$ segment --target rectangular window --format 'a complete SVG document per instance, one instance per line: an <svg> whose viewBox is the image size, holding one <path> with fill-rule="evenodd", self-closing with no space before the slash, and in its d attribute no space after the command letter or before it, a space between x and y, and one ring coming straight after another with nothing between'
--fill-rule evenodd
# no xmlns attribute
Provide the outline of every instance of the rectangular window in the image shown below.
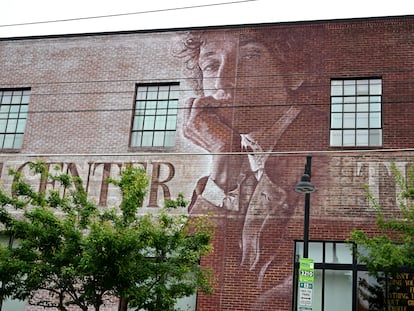
<svg viewBox="0 0 414 311"><path fill-rule="evenodd" d="M19 89L17 90L0 90L0 149L20 149L22 145L24 132L26 124L30 94L30 90L26 89L25 90Z"/></svg>
<svg viewBox="0 0 414 311"><path fill-rule="evenodd" d="M130 147L170 147L174 146L175 142L176 126L178 110L178 105L179 83L171 83L169 84L158 84L138 85L137 88L135 106L132 124L131 138Z"/></svg>
<svg viewBox="0 0 414 311"><path fill-rule="evenodd" d="M312 311L319 311L337 310L342 311L354 311L354 302L355 298L354 287L354 275L357 267L353 250L352 244L348 244L340 241L321 241L319 242L313 241L309 243L309 258L313 259L315 263L315 274L312 293ZM295 247L295 255L296 261L303 257L303 242L297 241ZM296 264L295 271L295 275L297 275L298 266ZM299 294L300 293L296 292L296 300ZM295 290L299 290L298 284Z"/></svg>
<svg viewBox="0 0 414 311"><path fill-rule="evenodd" d="M381 115L382 93L382 80L378 78L373 79L361 79L331 80L331 109L330 132L330 146L347 146L351 147L382 146L382 119Z"/></svg>
<svg viewBox="0 0 414 311"><path fill-rule="evenodd" d="M340 241L310 241L309 246L309 258L314 259L314 280L312 288L312 311L329 311L333 310L346 311L395 310L413 310L414 302L413 296L414 280L414 272L403 268L392 275L378 272L376 276L368 272L366 265L359 262L356 253L357 248L361 252L361 248L354 244ZM303 257L304 251L304 243L296 240L295 245L294 300L295 310L299 309L297 305L300 297L300 287L298 274L299 266L299 259Z"/></svg>

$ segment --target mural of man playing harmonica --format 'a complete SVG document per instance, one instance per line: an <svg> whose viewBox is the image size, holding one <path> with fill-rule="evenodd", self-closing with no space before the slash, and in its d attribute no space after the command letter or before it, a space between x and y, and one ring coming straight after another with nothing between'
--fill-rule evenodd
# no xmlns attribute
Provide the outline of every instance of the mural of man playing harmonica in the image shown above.
<svg viewBox="0 0 414 311"><path fill-rule="evenodd" d="M298 197L292 190L301 174L305 157L272 156L270 152L295 150L285 142L295 140L293 127L310 116L315 119L318 115L325 119L326 115L310 107L304 114L303 105L295 104L295 97L306 87L304 47L301 37L293 38L288 31L281 33L251 29L245 30L217 30L189 33L183 38L177 55L182 57L194 84L194 96L187 99L183 131L185 137L196 145L208 151L212 157L210 175L198 180L190 208L190 213L209 211L243 216L240 228L240 266L256 273L259 286L263 281L271 263L286 261L284 256L275 252L264 251L263 242L267 233L266 228L279 226L276 232L272 230L273 243L278 240L283 241L289 220L294 211ZM288 276L283 276L277 290L279 295L285 294L290 295L291 287ZM263 295L252 309L256 308L276 287L264 291ZM298 167L298 175L286 173L291 166ZM262 305L259 310L268 310ZM320 125L327 121L321 120Z"/></svg>

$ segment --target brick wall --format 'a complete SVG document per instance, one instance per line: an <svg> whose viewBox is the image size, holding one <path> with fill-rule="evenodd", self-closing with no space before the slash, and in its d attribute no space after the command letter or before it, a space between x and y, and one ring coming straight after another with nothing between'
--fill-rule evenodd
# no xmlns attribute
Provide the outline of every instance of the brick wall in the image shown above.
<svg viewBox="0 0 414 311"><path fill-rule="evenodd" d="M2 180L9 185L5 172L8 166L18 167L27 161L39 157L51 162L74 163L86 182L91 175L90 167L99 167L99 176L103 175L103 162L112 164L110 175L118 174L122 162L146 163L148 174L153 175L153 163L169 163L173 170L173 178L166 183L173 196L182 191L190 199L193 195L192 214L212 212L218 225L214 243L214 253L202 259L202 264L211 267L216 278L215 293L211 296L198 295L197 307L198 311L239 310L291 310L294 240L303 239L303 196L293 192L293 187L302 175L306 154L312 154L312 180L318 191L311 195L311 215L310 238L317 240L346 240L354 227L375 231L371 209L365 197L363 187L366 183L388 209L395 209L395 189L389 165L395 160L404 170L413 156L414 136L411 131L414 112L413 98L414 20L410 17L317 22L202 29L193 30L194 38L186 44L195 44L195 38L216 42L215 52L231 48L232 41L219 41L219 37L237 38L238 52L249 60L261 58L255 66L232 60L239 66L226 74L227 86L223 92L231 91L223 101L215 92L217 73L210 77L204 71L203 92L194 88L197 72L188 70L202 65L199 60L191 61L192 54L179 53L187 30L8 39L0 40L0 88L32 88L29 112L23 146L19 153L2 153ZM383 146L379 149L329 148L330 78L380 77L383 82ZM129 149L129 139L136 83L180 82L180 105L177 127L176 146L172 149ZM240 135L246 132L262 143L267 154L261 180L249 182L259 191L239 199L239 206L226 209L211 203L222 199L216 190L212 191L203 176L215 176L226 181L219 190L232 190L241 184L240 176L247 163L246 151L240 147ZM216 120L210 124L199 122L199 128L205 131L196 139L188 133L189 114L196 105L207 109L203 120ZM93 177L96 181L89 191L97 199L102 198L101 179ZM156 182L154 189L161 206L165 193ZM251 39L259 40L265 49L249 46ZM167 175L167 166L163 166L159 182ZM217 144L208 141L213 135ZM148 211L155 206L147 203Z"/></svg>

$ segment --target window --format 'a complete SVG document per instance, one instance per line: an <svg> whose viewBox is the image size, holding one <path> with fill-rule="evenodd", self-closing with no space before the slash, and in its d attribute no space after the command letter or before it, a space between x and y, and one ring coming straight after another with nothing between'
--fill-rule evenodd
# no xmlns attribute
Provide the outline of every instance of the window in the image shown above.
<svg viewBox="0 0 414 311"><path fill-rule="evenodd" d="M309 258L314 259L315 265L315 275L313 287L312 307L312 311L327 311L331 310L346 311L353 311L353 292L354 270L356 266L351 245L341 242L336 242L325 241L321 242L309 242ZM295 247L295 258L297 259L303 256L303 242L297 241Z"/></svg>
<svg viewBox="0 0 414 311"><path fill-rule="evenodd" d="M366 266L357 261L355 254L357 245L339 241L310 241L309 246L309 258L314 259L314 267L315 271L312 293L312 311L329 311L333 310L344 311L401 310L412 310L414 303L414 272L402 270L392 276L380 273L376 277L368 272ZM303 257L303 241L295 241L295 288L294 293L295 311L299 293L298 278L299 258Z"/></svg>
<svg viewBox="0 0 414 311"><path fill-rule="evenodd" d="M30 90L0 90L0 149L20 149L22 145L27 116L29 100L30 98Z"/></svg>
<svg viewBox="0 0 414 311"><path fill-rule="evenodd" d="M14 299L11 299L10 297L6 297L1 301L0 302L0 310L9 311L25 311L26 309L26 301ZM0 234L0 243L4 246L12 247L17 244L16 241L12 238L3 234ZM2 286L1 283L0 281L0 286Z"/></svg>
<svg viewBox="0 0 414 311"><path fill-rule="evenodd" d="M131 147L169 147L174 146L175 142L176 124L177 118L179 85L176 83L172 84L162 84L138 85L137 89L134 113L132 125L131 142Z"/></svg>
<svg viewBox="0 0 414 311"><path fill-rule="evenodd" d="M330 146L382 146L382 121L381 114L382 92L382 80L378 78L373 79L361 79L331 80L331 110L330 133Z"/></svg>

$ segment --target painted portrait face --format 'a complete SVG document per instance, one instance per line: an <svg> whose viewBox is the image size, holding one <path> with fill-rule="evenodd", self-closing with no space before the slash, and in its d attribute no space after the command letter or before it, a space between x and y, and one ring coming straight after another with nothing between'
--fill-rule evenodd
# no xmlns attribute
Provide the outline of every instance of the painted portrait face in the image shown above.
<svg viewBox="0 0 414 311"><path fill-rule="evenodd" d="M261 113L261 120L266 113L266 109L279 103L286 103L287 93L284 82L284 78L281 72L282 63L276 52L254 35L246 36L227 32L225 33L213 33L205 34L200 50L198 64L202 74L202 85L205 97L211 96L220 102L221 107L238 107L234 110L226 109L217 110L220 116L227 124L231 123L233 128L248 126L258 117L257 113ZM261 106L262 109L249 110L255 106ZM273 118L278 117L273 112ZM235 115L236 110L238 115Z"/></svg>

